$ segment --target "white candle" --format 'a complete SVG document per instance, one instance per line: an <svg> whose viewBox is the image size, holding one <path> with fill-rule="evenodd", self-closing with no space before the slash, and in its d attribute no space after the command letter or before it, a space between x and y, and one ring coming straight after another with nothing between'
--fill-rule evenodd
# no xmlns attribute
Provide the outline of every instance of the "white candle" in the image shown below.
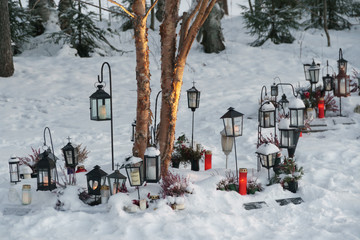
<svg viewBox="0 0 360 240"><path fill-rule="evenodd" d="M156 178L156 166L149 166L147 170L147 178L151 180L155 180Z"/></svg>
<svg viewBox="0 0 360 240"><path fill-rule="evenodd" d="M31 203L31 185L23 185L22 192L22 203L23 205L27 205Z"/></svg>
<svg viewBox="0 0 360 240"><path fill-rule="evenodd" d="M44 186L48 186L49 183L48 176L44 176L44 182L43 180Z"/></svg>
<svg viewBox="0 0 360 240"><path fill-rule="evenodd" d="M99 118L102 119L106 119L106 107L107 106L103 105L99 107Z"/></svg>
<svg viewBox="0 0 360 240"><path fill-rule="evenodd" d="M146 199L144 199L140 200L140 204L139 202L140 208L141 210L145 210L147 206L146 201Z"/></svg>

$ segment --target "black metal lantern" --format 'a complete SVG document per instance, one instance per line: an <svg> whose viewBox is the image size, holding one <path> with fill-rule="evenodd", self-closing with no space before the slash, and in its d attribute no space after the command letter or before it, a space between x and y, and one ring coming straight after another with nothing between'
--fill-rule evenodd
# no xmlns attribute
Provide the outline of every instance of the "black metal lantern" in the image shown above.
<svg viewBox="0 0 360 240"><path fill-rule="evenodd" d="M145 181L151 183L157 183L160 179L160 151L154 147L148 147L145 152L144 155L144 173Z"/></svg>
<svg viewBox="0 0 360 240"><path fill-rule="evenodd" d="M132 128L131 141L134 142L135 140L136 125L136 120L134 120L134 122L132 124Z"/></svg>
<svg viewBox="0 0 360 240"><path fill-rule="evenodd" d="M339 73L343 71L346 76L347 70L347 59L346 61L343 57L342 50L340 47L339 52L339 60L337 61L338 63L338 71Z"/></svg>
<svg viewBox="0 0 360 240"><path fill-rule="evenodd" d="M77 146L74 147L70 141L70 138L68 138L69 141L67 145L65 145L62 149L65 160L65 166L68 168L75 169L78 163L78 158L79 150Z"/></svg>
<svg viewBox="0 0 360 240"><path fill-rule="evenodd" d="M273 85L271 87L271 96L276 96L274 97L278 96L278 87L274 82Z"/></svg>
<svg viewBox="0 0 360 240"><path fill-rule="evenodd" d="M56 168L56 164L54 160L54 154L51 154L48 149L39 155L40 160L37 164L37 190L44 191L50 191L56 188L56 177L57 179L56 173L57 175Z"/></svg>
<svg viewBox="0 0 360 240"><path fill-rule="evenodd" d="M10 181L11 183L15 183L20 182L20 178L19 163L19 158L15 157L16 156L11 156L8 162L9 164Z"/></svg>
<svg viewBox="0 0 360 240"><path fill-rule="evenodd" d="M268 169L268 177L270 180L270 176L269 169L273 167L275 163L275 159L277 158L277 154L280 152L279 148L275 145L271 143L265 143L261 145L260 145L257 150L256 153L257 153L260 160L262 166Z"/></svg>
<svg viewBox="0 0 360 240"><path fill-rule="evenodd" d="M229 109L228 107L228 112L224 114L221 118L223 121L224 126L225 134L227 137L235 137L242 136L243 128L243 114L234 110L234 108L230 107Z"/></svg>
<svg viewBox="0 0 360 240"><path fill-rule="evenodd" d="M319 80L319 77L320 69L319 65L315 64L314 59L311 65L308 69L309 74L310 76L310 80L311 84L317 84Z"/></svg>
<svg viewBox="0 0 360 240"><path fill-rule="evenodd" d="M304 121L305 121L304 117L305 111L304 113L305 108L305 104L304 103L301 99L295 98L294 100L289 103L290 119L290 127L299 128L304 127Z"/></svg>
<svg viewBox="0 0 360 240"><path fill-rule="evenodd" d="M260 127L265 128L271 128L275 127L275 112L276 110L274 106L271 102L267 101L261 105L261 106L259 110L259 123Z"/></svg>
<svg viewBox="0 0 360 240"><path fill-rule="evenodd" d="M125 164L125 167L129 181L130 185L133 187L138 187L142 185L143 183L143 177L142 170L143 164L142 159L134 157L130 157Z"/></svg>
<svg viewBox="0 0 360 240"><path fill-rule="evenodd" d="M98 83L97 87L97 91L93 93L90 97L90 119L93 120L98 121L111 120L111 96L103 90L104 85Z"/></svg>
<svg viewBox="0 0 360 240"><path fill-rule="evenodd" d="M108 182L110 189L110 194L112 195L117 194L117 193L122 191L122 190L125 186L126 178L123 174L122 175L118 169L114 171L114 172L107 176Z"/></svg>
<svg viewBox="0 0 360 240"><path fill-rule="evenodd" d="M198 107L199 109L200 97L200 91L197 90L194 85L194 81L193 83L193 87L187 90L187 96L188 104L188 108L191 108L192 111L195 111Z"/></svg>
<svg viewBox="0 0 360 240"><path fill-rule="evenodd" d="M279 111L281 106L284 110L284 112L286 108L287 109L289 105L289 100L288 102L287 98L285 94L283 94L281 100L279 100L278 105L278 107Z"/></svg>
<svg viewBox="0 0 360 240"><path fill-rule="evenodd" d="M100 169L100 166L96 165L93 170L92 170L86 174L87 180L88 194L93 195L100 196L101 194L100 190L102 185L105 185L107 173Z"/></svg>
<svg viewBox="0 0 360 240"><path fill-rule="evenodd" d="M323 76L323 87L324 91L333 91L334 79L332 75L331 77L328 73L326 76Z"/></svg>
<svg viewBox="0 0 360 240"><path fill-rule="evenodd" d="M295 150L299 139L300 133L299 129L290 127L290 120L288 119L282 119L279 124L280 139L280 143L279 147L281 148L285 148L288 150L288 154L290 158L294 157Z"/></svg>

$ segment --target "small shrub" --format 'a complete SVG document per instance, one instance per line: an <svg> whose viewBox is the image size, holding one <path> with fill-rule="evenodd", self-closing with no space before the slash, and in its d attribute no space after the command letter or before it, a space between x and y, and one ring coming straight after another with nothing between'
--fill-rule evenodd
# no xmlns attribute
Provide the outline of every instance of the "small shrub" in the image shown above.
<svg viewBox="0 0 360 240"><path fill-rule="evenodd" d="M162 177L160 184L161 188L161 192L160 193L163 197L164 198L167 196L178 197L186 195L184 194L192 193L192 189L191 191L189 184L190 185L188 178L183 177L178 174L173 173L169 171L168 171L167 175Z"/></svg>
<svg viewBox="0 0 360 240"><path fill-rule="evenodd" d="M217 185L217 190L228 191L237 191L238 187L237 188L238 184L237 179L233 172L229 171L227 171L225 175L225 178L220 181Z"/></svg>

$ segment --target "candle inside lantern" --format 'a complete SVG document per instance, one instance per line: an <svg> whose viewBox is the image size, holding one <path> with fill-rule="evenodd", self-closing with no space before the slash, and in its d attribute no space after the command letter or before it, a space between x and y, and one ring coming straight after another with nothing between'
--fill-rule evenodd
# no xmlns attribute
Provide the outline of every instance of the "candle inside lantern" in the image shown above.
<svg viewBox="0 0 360 240"><path fill-rule="evenodd" d="M99 118L102 119L106 119L106 106L105 105L101 105L99 108Z"/></svg>
<svg viewBox="0 0 360 240"><path fill-rule="evenodd" d="M239 171L239 193L242 195L246 195L247 193L247 169L245 168L240 168Z"/></svg>
<svg viewBox="0 0 360 240"><path fill-rule="evenodd" d="M98 182L96 181L94 181L92 186L93 190L97 189L98 186Z"/></svg>
<svg viewBox="0 0 360 240"><path fill-rule="evenodd" d="M48 186L49 185L49 181L48 176L44 176L43 183L44 186Z"/></svg>
<svg viewBox="0 0 360 240"><path fill-rule="evenodd" d="M22 203L23 205L27 205L31 203L31 185L23 185L22 190Z"/></svg>
<svg viewBox="0 0 360 240"><path fill-rule="evenodd" d="M147 179L154 180L156 179L156 166L149 166L147 170Z"/></svg>

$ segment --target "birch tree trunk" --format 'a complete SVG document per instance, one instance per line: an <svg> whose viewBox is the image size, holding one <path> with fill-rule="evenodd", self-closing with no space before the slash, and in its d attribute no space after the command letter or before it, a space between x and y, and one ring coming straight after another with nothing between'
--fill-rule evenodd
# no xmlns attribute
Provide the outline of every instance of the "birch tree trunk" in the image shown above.
<svg viewBox="0 0 360 240"><path fill-rule="evenodd" d="M179 46L176 50L176 27L179 19L178 14L180 0L165 0L165 12L163 21L160 27L161 43L161 77L162 99L160 117L159 138L159 142L161 157L161 173L163 177L167 174L170 163L174 145L177 114L183 76L186 60L196 35L208 16L217 0L198 0L196 7L189 13L183 13L182 22L180 32Z"/></svg>
<svg viewBox="0 0 360 240"><path fill-rule="evenodd" d="M9 77L13 75L14 71L13 58L11 46L10 22L9 18L8 1L6 0L0 0L0 77Z"/></svg>

